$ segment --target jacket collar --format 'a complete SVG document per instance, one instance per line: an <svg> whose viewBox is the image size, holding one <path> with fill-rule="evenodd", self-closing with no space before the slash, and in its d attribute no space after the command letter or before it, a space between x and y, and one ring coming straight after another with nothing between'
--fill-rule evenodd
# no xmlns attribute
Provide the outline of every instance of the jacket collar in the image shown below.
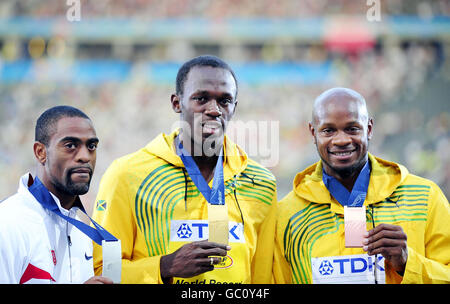
<svg viewBox="0 0 450 304"><path fill-rule="evenodd" d="M364 205L369 205L381 201L390 196L403 181L408 174L408 170L404 166L375 157L369 153L368 157L371 164L371 172L367 195ZM330 204L333 211L339 213L343 213L343 208L331 195L322 181L322 160L310 166L303 171L297 174L293 183L293 190L296 195L308 201L321 204Z"/></svg>
<svg viewBox="0 0 450 304"><path fill-rule="evenodd" d="M168 135L161 133L144 148L148 153L152 154L177 167L185 167L180 157L176 153L174 142L175 137L179 134L180 130L178 129ZM225 134L224 139L224 180L227 181L246 169L248 161L247 155L237 144L233 143Z"/></svg>
<svg viewBox="0 0 450 304"><path fill-rule="evenodd" d="M70 210L74 210L72 212L62 207L59 200L53 193L49 191L50 195L52 196L55 201L58 208L61 212L63 215L74 217L78 209L82 209L83 207L79 196L77 195L76 199ZM18 192L23 194L24 193L34 199L32 200L34 201L36 200L33 195L29 192L28 188L34 183L34 179L31 173L26 173L26 174L22 176L19 183L19 187Z"/></svg>

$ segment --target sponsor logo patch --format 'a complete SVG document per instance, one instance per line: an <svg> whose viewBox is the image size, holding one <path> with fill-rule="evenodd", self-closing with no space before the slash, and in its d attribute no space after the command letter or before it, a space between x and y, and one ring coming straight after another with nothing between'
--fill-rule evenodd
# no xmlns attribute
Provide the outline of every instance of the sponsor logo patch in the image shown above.
<svg viewBox="0 0 450 304"><path fill-rule="evenodd" d="M172 220L170 230L170 241L175 242L188 242L204 240L208 239L209 233L208 224L208 220ZM242 223L229 222L229 243L245 243L243 227Z"/></svg>
<svg viewBox="0 0 450 304"><path fill-rule="evenodd" d="M231 256L228 255L224 257L219 257L220 261L219 263L214 265L214 268L217 269L224 269L228 268L232 266L234 261L233 260Z"/></svg>
<svg viewBox="0 0 450 304"><path fill-rule="evenodd" d="M344 284L348 283L367 284L371 284L375 283L375 277L378 283L385 283L385 260L382 255L372 256L365 254L360 255L333 256L327 257L311 258L311 265L312 269L313 283L318 284Z"/></svg>

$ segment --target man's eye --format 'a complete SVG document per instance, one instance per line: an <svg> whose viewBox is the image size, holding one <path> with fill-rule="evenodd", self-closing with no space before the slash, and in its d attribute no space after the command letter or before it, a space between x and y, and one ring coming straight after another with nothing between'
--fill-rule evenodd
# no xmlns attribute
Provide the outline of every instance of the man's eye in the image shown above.
<svg viewBox="0 0 450 304"><path fill-rule="evenodd" d="M357 127L350 127L349 126L348 131L354 133L359 131L361 129Z"/></svg>
<svg viewBox="0 0 450 304"><path fill-rule="evenodd" d="M197 97L193 97L192 99L197 102L201 103L205 103L207 100L207 98L203 96L195 96Z"/></svg>
<svg viewBox="0 0 450 304"><path fill-rule="evenodd" d="M97 148L97 144L96 143L92 143L88 145L88 149L93 151L94 150L98 149Z"/></svg>
<svg viewBox="0 0 450 304"><path fill-rule="evenodd" d="M63 146L68 150L72 150L76 149L76 144L72 143L67 143Z"/></svg>
<svg viewBox="0 0 450 304"><path fill-rule="evenodd" d="M233 101L232 99L228 98L222 98L224 99L220 99L219 103L223 105L228 105L232 103Z"/></svg>

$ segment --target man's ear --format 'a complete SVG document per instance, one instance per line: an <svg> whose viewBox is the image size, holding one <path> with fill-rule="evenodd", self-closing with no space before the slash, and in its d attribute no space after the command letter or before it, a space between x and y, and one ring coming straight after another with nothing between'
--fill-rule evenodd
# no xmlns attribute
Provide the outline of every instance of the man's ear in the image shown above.
<svg viewBox="0 0 450 304"><path fill-rule="evenodd" d="M181 100L179 96L175 94L172 94L171 97L171 101L172 107L175 113L181 113Z"/></svg>
<svg viewBox="0 0 450 304"><path fill-rule="evenodd" d="M373 118L369 118L368 123L368 128L367 133L368 131L367 137L368 135L368 140L371 140L373 135L373 127L374 121L373 123Z"/></svg>
<svg viewBox="0 0 450 304"><path fill-rule="evenodd" d="M47 154L46 147L43 143L37 142L35 142L33 146L34 155L40 164L45 165L47 157Z"/></svg>
<svg viewBox="0 0 450 304"><path fill-rule="evenodd" d="M311 134L313 139L313 143L316 145L317 143L315 134L315 130L313 125L312 122L309 122L309 130Z"/></svg>

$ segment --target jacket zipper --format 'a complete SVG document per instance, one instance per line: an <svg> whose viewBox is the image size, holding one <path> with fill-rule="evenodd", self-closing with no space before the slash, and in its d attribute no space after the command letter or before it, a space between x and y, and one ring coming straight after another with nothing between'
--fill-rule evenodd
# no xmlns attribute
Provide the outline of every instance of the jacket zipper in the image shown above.
<svg viewBox="0 0 450 304"><path fill-rule="evenodd" d="M69 263L70 275L70 281L72 284L72 271L71 254L71 248L72 244L70 236L68 230L68 222L66 222L66 232L68 244Z"/></svg>

